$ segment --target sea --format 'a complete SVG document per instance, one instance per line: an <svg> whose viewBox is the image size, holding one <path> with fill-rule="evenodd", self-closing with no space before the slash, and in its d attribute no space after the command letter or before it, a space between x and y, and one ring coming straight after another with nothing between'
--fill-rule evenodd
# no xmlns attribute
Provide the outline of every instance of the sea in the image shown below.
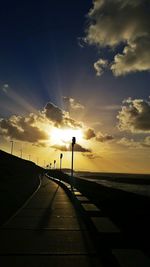
<svg viewBox="0 0 150 267"><path fill-rule="evenodd" d="M131 174L111 173L103 173L87 172L79 171L81 172L76 172L75 171L74 176L78 177L82 179L88 180L98 184L100 184L106 187L118 189L129 192L131 192L135 193L139 195L142 195L150 197L150 175L146 174Z"/></svg>

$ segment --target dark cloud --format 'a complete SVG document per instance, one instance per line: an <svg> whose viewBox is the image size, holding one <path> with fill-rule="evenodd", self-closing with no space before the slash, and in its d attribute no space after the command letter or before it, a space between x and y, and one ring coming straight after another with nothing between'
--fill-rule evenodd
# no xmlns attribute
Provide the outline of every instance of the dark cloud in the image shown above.
<svg viewBox="0 0 150 267"><path fill-rule="evenodd" d="M92 152L90 153L91 152L87 153L89 152L81 154L91 160L98 158L103 158L101 156L95 153Z"/></svg>
<svg viewBox="0 0 150 267"><path fill-rule="evenodd" d="M143 133L150 132L150 102L142 99L136 99L132 100L131 97L123 102L123 104L122 108L117 117L117 118L119 121L118 126L121 131L125 131L123 130L129 131L135 133Z"/></svg>
<svg viewBox="0 0 150 267"><path fill-rule="evenodd" d="M96 135L94 129L88 128L90 129L85 130L84 133L84 139L88 140L95 137Z"/></svg>
<svg viewBox="0 0 150 267"><path fill-rule="evenodd" d="M150 0L111 0L107 1L101 0L93 0L93 6L90 10L88 14L89 23L88 24L88 28L86 30L86 36L85 41L91 45L96 45L100 49L104 47L115 48L122 43L123 49L122 53L117 53L117 49L113 60L108 66L108 64L106 59L100 58L94 65L97 72L97 75L101 75L104 67L109 67L116 76L126 74L132 72L139 71L143 71L150 70L150 21L149 17L150 9Z"/></svg>
<svg viewBox="0 0 150 267"><path fill-rule="evenodd" d="M51 122L57 127L66 127L66 126L71 128L82 127L81 123L77 121L70 117L69 113L61 109L52 103L50 102L48 103L47 103L44 109L43 114L45 114L46 118Z"/></svg>
<svg viewBox="0 0 150 267"><path fill-rule="evenodd" d="M105 134L100 133L102 132L95 133L94 129L88 128L90 129L85 130L84 133L84 139L89 140L93 138L95 138L96 141L101 142L106 142L111 141L115 138L111 135Z"/></svg>
<svg viewBox="0 0 150 267"><path fill-rule="evenodd" d="M117 143L127 147L130 148L134 148L138 149L143 148L150 148L150 136L145 137L143 140L141 140L137 141L132 138L133 139L131 139L124 137L120 139Z"/></svg>
<svg viewBox="0 0 150 267"><path fill-rule="evenodd" d="M0 132L3 136L22 141L33 142L37 142L40 140L44 140L48 139L48 138L47 134L38 127L35 125L37 117L33 114L31 113L28 117L16 116L11 116L10 118L6 119L0 119Z"/></svg>
<svg viewBox="0 0 150 267"><path fill-rule="evenodd" d="M96 141L101 142L106 142L111 141L115 138L111 135L105 134L103 134L100 132L98 132L96 136Z"/></svg>
<svg viewBox="0 0 150 267"><path fill-rule="evenodd" d="M65 116L64 112L58 107L54 104L50 102L48 103L47 103L44 109L44 111L46 118L47 118L51 121L57 124L62 124L64 116Z"/></svg>
<svg viewBox="0 0 150 267"><path fill-rule="evenodd" d="M0 135L13 139L30 142L33 143L40 145L40 141L43 140L49 140L49 137L45 130L41 130L40 125L49 125L54 126L60 128L65 128L65 127L74 129L77 128L77 129L82 128L82 124L76 120L72 119L69 115L69 113L62 110L58 107L52 103L48 102L42 111L37 111L35 115L35 113L30 113L26 116L12 116L8 118L0 118Z"/></svg>
<svg viewBox="0 0 150 267"><path fill-rule="evenodd" d="M67 146L68 145L56 145L58 144L51 146L53 148L57 150L63 151L67 151L65 152L70 151L72 150L72 149L71 145ZM83 147L81 145L77 144L75 144L74 147L74 151L79 152L84 152L82 153L87 152L91 152L91 150Z"/></svg>
<svg viewBox="0 0 150 267"><path fill-rule="evenodd" d="M121 145L125 146L129 148L141 148L142 147L141 142L137 141L136 141L133 139L129 139L125 137L124 137L120 139L117 143Z"/></svg>

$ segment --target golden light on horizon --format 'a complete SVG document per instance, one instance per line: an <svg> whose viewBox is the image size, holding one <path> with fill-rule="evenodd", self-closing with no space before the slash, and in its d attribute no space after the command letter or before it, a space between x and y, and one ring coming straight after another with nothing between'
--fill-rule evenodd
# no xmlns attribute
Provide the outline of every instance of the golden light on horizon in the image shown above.
<svg viewBox="0 0 150 267"><path fill-rule="evenodd" d="M66 145L71 143L72 141L72 137L76 137L76 139L77 143L78 143L82 142L83 138L83 134L82 130L78 129L65 129L67 128L63 129L54 128L51 130L50 137L52 143L56 143L60 145L66 144L64 145Z"/></svg>

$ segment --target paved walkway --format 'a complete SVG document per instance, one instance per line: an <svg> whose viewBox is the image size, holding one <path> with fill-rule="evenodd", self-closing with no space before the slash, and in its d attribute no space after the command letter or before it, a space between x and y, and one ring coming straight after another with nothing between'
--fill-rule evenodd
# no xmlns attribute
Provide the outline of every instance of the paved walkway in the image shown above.
<svg viewBox="0 0 150 267"><path fill-rule="evenodd" d="M69 267L80 266L84 267L96 266L101 267L102 265L99 260L85 224L78 215L68 196L60 186L54 182L44 177L40 188L20 212L15 215L12 219L7 222L0 231L0 258L1 266L30 267L45 267L50 266L54 267L61 266Z"/></svg>

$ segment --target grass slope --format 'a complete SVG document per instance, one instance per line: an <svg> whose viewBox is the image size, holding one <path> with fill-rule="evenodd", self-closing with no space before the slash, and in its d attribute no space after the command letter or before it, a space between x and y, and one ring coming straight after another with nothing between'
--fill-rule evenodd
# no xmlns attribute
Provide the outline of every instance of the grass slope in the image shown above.
<svg viewBox="0 0 150 267"><path fill-rule="evenodd" d="M38 186L39 184L39 175L43 170L43 169L37 166L32 162L25 160L24 160L0 150L0 224L4 223L27 199L34 191Z"/></svg>

